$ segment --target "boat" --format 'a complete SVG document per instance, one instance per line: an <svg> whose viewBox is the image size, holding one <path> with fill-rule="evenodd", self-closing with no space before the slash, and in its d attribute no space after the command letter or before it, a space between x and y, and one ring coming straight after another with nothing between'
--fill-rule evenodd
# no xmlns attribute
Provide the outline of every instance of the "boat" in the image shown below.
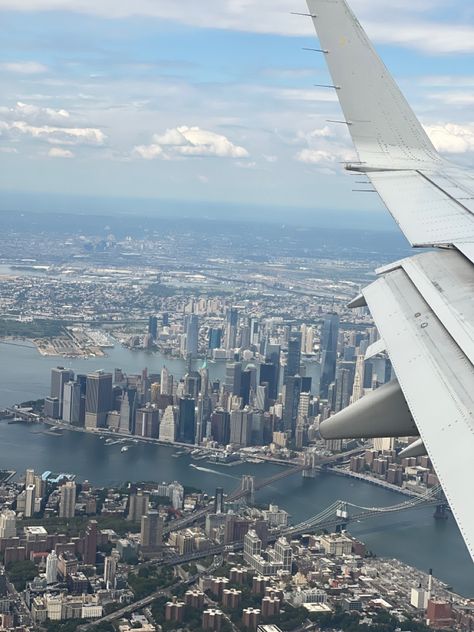
<svg viewBox="0 0 474 632"><path fill-rule="evenodd" d="M123 446L121 449L121 451L122 453L128 451L129 447L127 446Z"/></svg>

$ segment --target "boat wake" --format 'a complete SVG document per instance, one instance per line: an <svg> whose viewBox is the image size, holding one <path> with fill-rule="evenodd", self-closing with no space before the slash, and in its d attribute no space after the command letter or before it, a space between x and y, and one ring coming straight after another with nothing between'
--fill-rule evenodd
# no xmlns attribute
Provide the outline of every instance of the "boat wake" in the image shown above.
<svg viewBox="0 0 474 632"><path fill-rule="evenodd" d="M188 465L192 468L202 472L211 473L220 476L230 478L236 480L240 478L235 476L218 471L213 469L200 466L193 464Z"/></svg>

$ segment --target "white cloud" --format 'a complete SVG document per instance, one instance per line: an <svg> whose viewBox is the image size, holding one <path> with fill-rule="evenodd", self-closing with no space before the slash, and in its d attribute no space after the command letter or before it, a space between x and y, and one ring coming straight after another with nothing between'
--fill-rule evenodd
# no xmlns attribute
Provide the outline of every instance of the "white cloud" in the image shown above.
<svg viewBox="0 0 474 632"><path fill-rule="evenodd" d="M66 109L56 109L18 102L12 107L0 106L0 134L8 138L15 139L27 137L56 145L79 145L100 146L104 145L107 137L101 129L93 127L82 127L75 125L71 125L70 114Z"/></svg>
<svg viewBox="0 0 474 632"><path fill-rule="evenodd" d="M354 160L354 151L351 147L350 140L346 137L338 136L332 129L326 126L314 129L309 132L299 132L297 135L297 142L307 145L299 150L294 157L296 161L311 165L315 165L322 169L335 168L339 163Z"/></svg>
<svg viewBox="0 0 474 632"><path fill-rule="evenodd" d="M58 147L53 147L48 151L48 155L49 157L58 158L65 158L69 159L74 157L74 153L72 151L68 150Z"/></svg>
<svg viewBox="0 0 474 632"><path fill-rule="evenodd" d="M4 70L8 72L25 75L32 75L41 74L47 72L48 68L44 65L40 63L33 61L24 61L20 62L8 62L0 63L0 70Z"/></svg>
<svg viewBox="0 0 474 632"><path fill-rule="evenodd" d="M200 2L186 2L186 6L174 0L100 0L22 0L0 0L0 10L25 11L66 11L97 15L105 18L121 19L133 16L140 16L174 21L194 27L211 28L285 35L313 35L314 31L310 20L300 16L289 15L293 11L306 11L306 6L303 1L296 3L292 0L204 0ZM468 52L474 50L474 28L464 24L439 23L420 20L418 16L442 4L437 0L392 0L389 6L379 0L352 0L351 5L368 29L370 35L377 41L395 43L436 54L450 52Z"/></svg>
<svg viewBox="0 0 474 632"><path fill-rule="evenodd" d="M18 101L14 106L10 107L4 106L0 106L0 116L5 119L26 121L32 123L50 123L61 124L70 120L70 113L64 109L55 109L47 107L42 107Z"/></svg>
<svg viewBox="0 0 474 632"><path fill-rule="evenodd" d="M44 125L45 126L35 126L23 121L16 121L7 125L6 129L13 133L30 136L33 138L40 139L52 144L67 145L73 145L82 144L99 146L105 144L106 136L99 128L78 128L56 127Z"/></svg>
<svg viewBox="0 0 474 632"><path fill-rule="evenodd" d="M228 158L245 158L249 155L246 149L231 142L226 136L196 127L182 126L166 130L164 134L154 134L151 145L141 145L134 148L134 154L148 160L159 157L164 159L196 156L201 157L210 156Z"/></svg>
<svg viewBox="0 0 474 632"><path fill-rule="evenodd" d="M424 127L435 146L441 153L458 154L462 154L474 151L474 124L462 125L448 123L446 124L438 124Z"/></svg>

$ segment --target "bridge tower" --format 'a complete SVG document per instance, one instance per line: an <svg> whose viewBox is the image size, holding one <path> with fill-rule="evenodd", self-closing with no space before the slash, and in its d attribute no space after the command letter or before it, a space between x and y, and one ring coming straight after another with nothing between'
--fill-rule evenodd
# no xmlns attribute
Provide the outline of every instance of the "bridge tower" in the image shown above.
<svg viewBox="0 0 474 632"><path fill-rule="evenodd" d="M303 478L315 478L316 474L316 453L311 450L306 450L304 453L304 464L305 468L302 473Z"/></svg>
<svg viewBox="0 0 474 632"><path fill-rule="evenodd" d="M347 503L343 501L339 501L339 505L336 511L336 516L338 519L336 526L336 532L340 533L346 529L349 518Z"/></svg>
<svg viewBox="0 0 474 632"><path fill-rule="evenodd" d="M251 475L243 474L241 482L241 490L246 492L245 498L249 499L251 504L254 504L255 500L255 478Z"/></svg>
<svg viewBox="0 0 474 632"><path fill-rule="evenodd" d="M437 505L436 506L435 511L433 515L436 520L447 520L449 516L449 508L448 504L445 502Z"/></svg>

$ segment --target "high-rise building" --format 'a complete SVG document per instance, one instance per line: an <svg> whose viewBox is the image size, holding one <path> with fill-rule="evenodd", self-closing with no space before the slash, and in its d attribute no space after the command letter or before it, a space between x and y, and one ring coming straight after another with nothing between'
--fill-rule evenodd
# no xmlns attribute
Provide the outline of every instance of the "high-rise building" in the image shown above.
<svg viewBox="0 0 474 632"><path fill-rule="evenodd" d="M348 406L350 401L350 397L352 390L353 383L351 379L351 373L349 369L341 368L338 371L335 384L335 392L334 411L338 412Z"/></svg>
<svg viewBox="0 0 474 632"><path fill-rule="evenodd" d="M365 360L365 355L357 355L353 388L352 393L352 402L356 402L363 396L364 392L364 382Z"/></svg>
<svg viewBox="0 0 474 632"><path fill-rule="evenodd" d="M254 529L250 529L244 537L244 551L243 556L245 562L250 563L253 557L260 556L262 551L262 541L259 537Z"/></svg>
<svg viewBox="0 0 474 632"><path fill-rule="evenodd" d="M27 484L25 490L25 508L24 513L25 517L32 517L35 512L35 497L36 499L35 491L35 487L34 483L30 484Z"/></svg>
<svg viewBox="0 0 474 632"><path fill-rule="evenodd" d="M230 362L226 364L225 382L224 387L226 392L235 395L240 396L241 389L242 371L242 364L239 362Z"/></svg>
<svg viewBox="0 0 474 632"><path fill-rule="evenodd" d="M268 384L265 383L257 386L255 399L254 404L256 409L262 411L268 411Z"/></svg>
<svg viewBox="0 0 474 632"><path fill-rule="evenodd" d="M292 549L285 537L280 537L276 542L274 548L274 556L276 561L282 563L283 571L291 573L292 568L292 564L293 554Z"/></svg>
<svg viewBox="0 0 474 632"><path fill-rule="evenodd" d="M141 490L136 491L138 492L131 492L129 500L129 509L127 519L133 522L138 522L141 520L142 516L147 515L149 508L149 495Z"/></svg>
<svg viewBox="0 0 474 632"><path fill-rule="evenodd" d="M153 406L147 405L146 407L137 409L135 420L135 435L138 436L152 438L158 438L159 434L159 426L160 420L159 413L159 409Z"/></svg>
<svg viewBox="0 0 474 632"><path fill-rule="evenodd" d="M211 432L213 440L222 445L227 445L230 440L230 413L221 409L216 409L211 416Z"/></svg>
<svg viewBox="0 0 474 632"><path fill-rule="evenodd" d="M301 356L302 336L301 332L291 332L288 341L288 348L287 361L284 372L285 380L289 377L301 374L300 373Z"/></svg>
<svg viewBox="0 0 474 632"><path fill-rule="evenodd" d="M215 514L219 514L224 513L224 491L222 487L217 487L215 492L214 507L214 512Z"/></svg>
<svg viewBox="0 0 474 632"><path fill-rule="evenodd" d="M47 556L46 563L46 576L47 584L53 584L57 582L58 576L58 559L55 551L54 550Z"/></svg>
<svg viewBox="0 0 474 632"><path fill-rule="evenodd" d="M231 412L230 419L230 443L243 447L250 445L251 441L252 412L247 409L243 410L235 410Z"/></svg>
<svg viewBox="0 0 474 632"><path fill-rule="evenodd" d="M0 515L0 539L16 537L16 515L14 511L6 509Z"/></svg>
<svg viewBox="0 0 474 632"><path fill-rule="evenodd" d="M324 320L321 333L321 342L320 346L321 352L321 368L320 391L320 396L325 399L328 397L328 392L329 386L335 379L337 355L337 347L339 327L339 316L336 314L328 314Z"/></svg>
<svg viewBox="0 0 474 632"><path fill-rule="evenodd" d="M25 486L31 485L35 483L35 473L34 469L27 469L25 475Z"/></svg>
<svg viewBox="0 0 474 632"><path fill-rule="evenodd" d="M196 357L198 354L199 332L199 317L195 314L190 314L186 320L186 357Z"/></svg>
<svg viewBox="0 0 474 632"><path fill-rule="evenodd" d="M64 384L63 396L62 419L65 421L74 425L80 425L81 409L81 385L77 382L71 381Z"/></svg>
<svg viewBox="0 0 474 632"><path fill-rule="evenodd" d="M141 521L141 543L143 549L152 549L161 547L163 536L163 520L158 511L150 510L147 515L142 516Z"/></svg>
<svg viewBox="0 0 474 632"><path fill-rule="evenodd" d="M297 375L295 376L287 376L285 383L284 390L285 393L284 398L283 423L284 431L294 433L296 426L296 422L298 415L299 400L301 391L301 377Z"/></svg>
<svg viewBox="0 0 474 632"><path fill-rule="evenodd" d="M219 349L221 345L222 337L222 328L209 328L208 333L208 349L212 351L214 349Z"/></svg>
<svg viewBox="0 0 474 632"><path fill-rule="evenodd" d="M99 371L87 375L86 392L86 398L85 421L86 428L92 429L104 427L106 422L107 412L111 409L112 399L112 374Z"/></svg>
<svg viewBox="0 0 474 632"><path fill-rule="evenodd" d="M115 587L115 581L117 566L117 555L112 555L105 558L104 563L104 582L108 590L109 590Z"/></svg>
<svg viewBox="0 0 474 632"><path fill-rule="evenodd" d="M59 517L64 518L70 518L74 517L75 512L76 492L76 485L74 481L68 481L60 487L60 492L59 513Z"/></svg>
<svg viewBox="0 0 474 632"><path fill-rule="evenodd" d="M156 340L158 336L158 319L155 315L151 315L149 316L148 325L148 333L154 341L155 340Z"/></svg>
<svg viewBox="0 0 474 632"><path fill-rule="evenodd" d="M173 389L173 383L172 385L173 380L167 368L163 367L161 374L161 378L160 382L161 386L161 395L172 395Z"/></svg>
<svg viewBox="0 0 474 632"><path fill-rule="evenodd" d="M195 371L191 371L186 374L184 378L184 387L185 395L189 396L197 400L199 393L201 389L201 376L199 372Z"/></svg>
<svg viewBox="0 0 474 632"><path fill-rule="evenodd" d="M168 406L165 410L163 414L159 428L159 438L161 441L172 442L176 441L177 433L177 427L176 412L174 406Z"/></svg>
<svg viewBox="0 0 474 632"><path fill-rule="evenodd" d="M234 308L227 309L225 328L225 346L227 350L235 349L237 340L237 334L238 326L239 314L238 310Z"/></svg>
<svg viewBox="0 0 474 632"><path fill-rule="evenodd" d="M179 430L178 435L181 442L193 444L195 440L196 428L195 409L196 403L193 398L187 396L179 398L179 411L178 426Z"/></svg>
<svg viewBox="0 0 474 632"><path fill-rule="evenodd" d="M72 370L62 367L52 368L51 375L51 384L50 397L59 399L59 417L62 418L63 410L63 403L64 385L68 382L74 380L74 374Z"/></svg>
<svg viewBox="0 0 474 632"><path fill-rule="evenodd" d="M83 559L85 564L90 564L94 565L96 560L97 546L98 525L96 520L90 520L86 528L83 545Z"/></svg>

